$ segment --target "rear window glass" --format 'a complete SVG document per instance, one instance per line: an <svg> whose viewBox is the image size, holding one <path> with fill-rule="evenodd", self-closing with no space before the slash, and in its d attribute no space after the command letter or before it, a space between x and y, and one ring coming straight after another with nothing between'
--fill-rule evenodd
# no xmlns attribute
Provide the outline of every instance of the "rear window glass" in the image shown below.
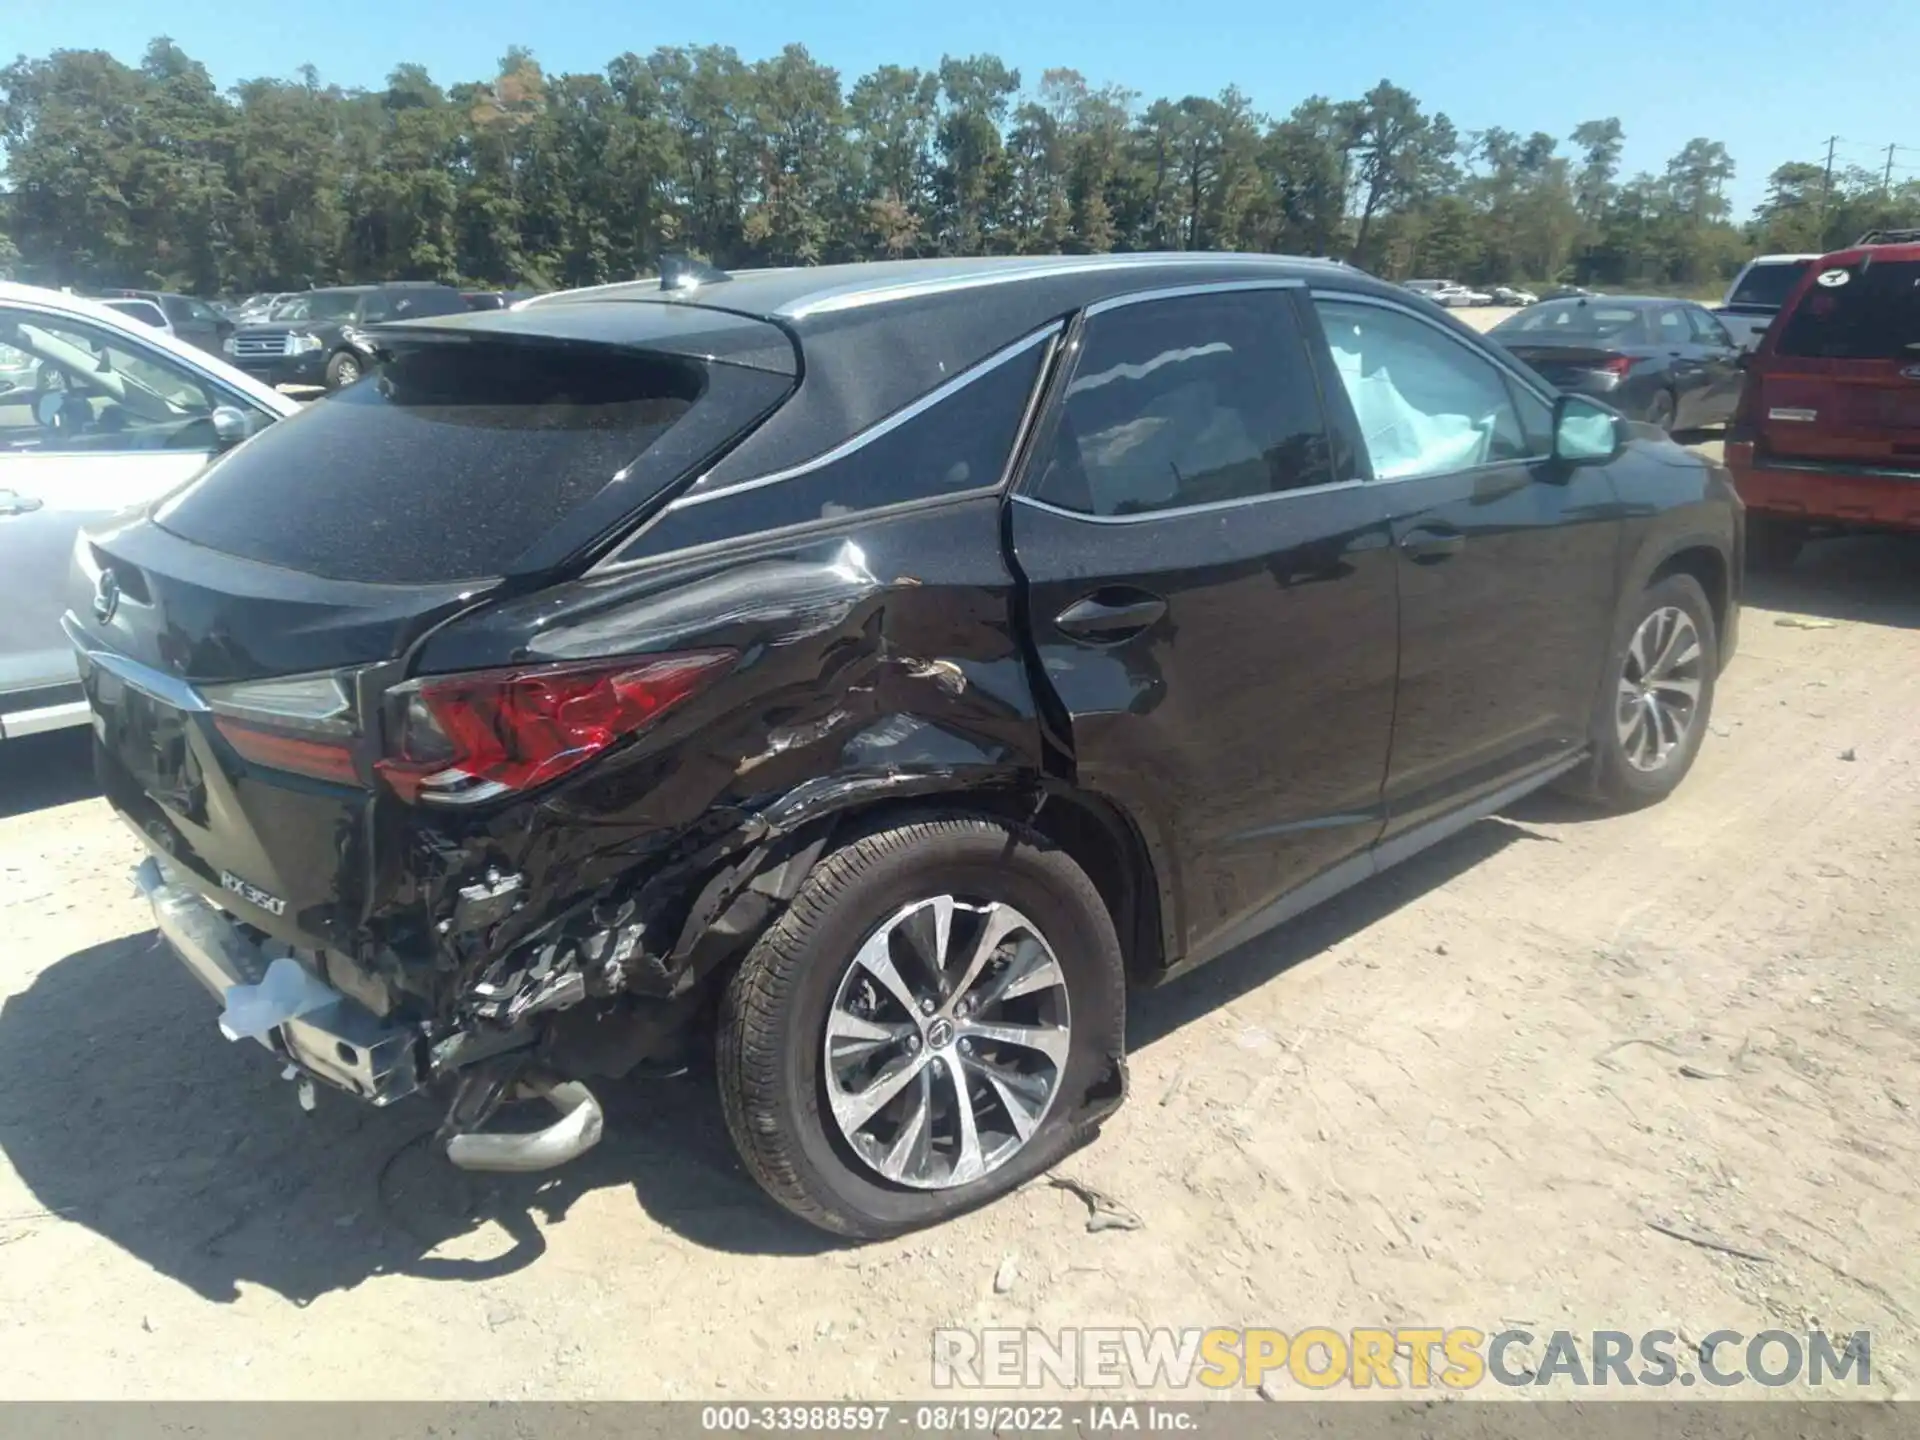
<svg viewBox="0 0 1920 1440"><path fill-rule="evenodd" d="M703 372L693 364L594 348L474 343L429 345L401 351L375 375L278 422L214 465L158 512L161 525L188 540L239 556L335 579L381 583L431 583L496 575L666 433L702 393Z"/></svg>
<svg viewBox="0 0 1920 1440"><path fill-rule="evenodd" d="M1641 338L1644 312L1634 307L1596 304L1590 301L1574 300L1539 304L1495 327L1491 333L1501 336L1524 335L1533 339L1630 340Z"/></svg>
<svg viewBox="0 0 1920 1440"><path fill-rule="evenodd" d="M1908 360L1920 358L1920 261L1861 261L1857 265L1825 268L1789 315L1779 343L1779 354L1813 358Z"/></svg>
<svg viewBox="0 0 1920 1440"><path fill-rule="evenodd" d="M1727 301L1728 305L1765 307L1777 310L1785 301L1810 261L1792 261L1751 265L1739 279Z"/></svg>

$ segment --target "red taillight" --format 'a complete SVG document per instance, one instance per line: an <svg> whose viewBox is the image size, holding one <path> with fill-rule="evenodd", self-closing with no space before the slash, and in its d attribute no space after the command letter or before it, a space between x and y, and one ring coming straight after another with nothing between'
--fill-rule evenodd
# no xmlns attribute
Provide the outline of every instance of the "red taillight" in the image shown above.
<svg viewBox="0 0 1920 1440"><path fill-rule="evenodd" d="M359 784L359 779L351 750L343 743L278 731L247 724L223 715L215 715L214 724L220 733L244 759L262 766L336 783Z"/></svg>
<svg viewBox="0 0 1920 1440"><path fill-rule="evenodd" d="M637 662L634 658L423 679L399 693L406 708L395 720L391 754L375 767L401 799L472 803L506 792L530 790L565 774L642 729L698 691L733 663L735 651L715 650L664 656Z"/></svg>
<svg viewBox="0 0 1920 1440"><path fill-rule="evenodd" d="M1609 374L1618 379L1626 378L1635 362L1632 357L1624 355L1610 355L1591 367L1599 372Z"/></svg>

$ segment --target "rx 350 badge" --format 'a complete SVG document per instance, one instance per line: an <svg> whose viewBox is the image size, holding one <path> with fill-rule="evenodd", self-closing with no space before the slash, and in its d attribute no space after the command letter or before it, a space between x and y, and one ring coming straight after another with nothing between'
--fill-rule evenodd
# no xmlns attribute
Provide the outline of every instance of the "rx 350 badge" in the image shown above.
<svg viewBox="0 0 1920 1440"><path fill-rule="evenodd" d="M224 889L238 896L250 904L275 916L283 916L286 908L285 900L272 894L229 872L222 871L221 882Z"/></svg>

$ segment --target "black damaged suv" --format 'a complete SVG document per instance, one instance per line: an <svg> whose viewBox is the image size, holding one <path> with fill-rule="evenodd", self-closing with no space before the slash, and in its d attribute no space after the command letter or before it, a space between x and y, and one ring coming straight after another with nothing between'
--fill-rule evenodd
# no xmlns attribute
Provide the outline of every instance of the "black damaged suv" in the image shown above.
<svg viewBox="0 0 1920 1440"><path fill-rule="evenodd" d="M297 1072L379 1103L441 1091L445 1153L470 1168L541 1168L582 1152L601 1132L592 1082L668 1058L713 1033L724 1117L752 1174L796 1214L849 1236L891 1234L989 1199L1054 1163L1124 1097L1124 994L1200 963L1552 781L1624 807L1662 798L1690 768L1738 625L1742 514L1720 468L1543 381L1431 305L1340 265L1256 256L1185 255L912 262L623 285L387 328L378 375L262 432L150 512L82 540L68 631L81 656L107 795L152 850L139 875L166 939L223 1004L228 1032L257 1039ZM499 1129L501 1103L534 1098L561 1112L541 1131Z"/></svg>

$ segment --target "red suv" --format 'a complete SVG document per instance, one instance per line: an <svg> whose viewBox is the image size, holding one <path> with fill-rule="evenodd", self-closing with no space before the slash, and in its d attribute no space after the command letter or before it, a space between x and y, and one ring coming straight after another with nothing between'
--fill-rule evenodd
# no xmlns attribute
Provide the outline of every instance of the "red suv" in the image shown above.
<svg viewBox="0 0 1920 1440"><path fill-rule="evenodd" d="M1726 461L1748 510L1748 557L1758 567L1789 565L1810 533L1820 529L1875 529L1920 532L1920 230L1868 236L1855 247L1827 255L1807 269L1752 356L1741 402L1727 433Z"/></svg>

